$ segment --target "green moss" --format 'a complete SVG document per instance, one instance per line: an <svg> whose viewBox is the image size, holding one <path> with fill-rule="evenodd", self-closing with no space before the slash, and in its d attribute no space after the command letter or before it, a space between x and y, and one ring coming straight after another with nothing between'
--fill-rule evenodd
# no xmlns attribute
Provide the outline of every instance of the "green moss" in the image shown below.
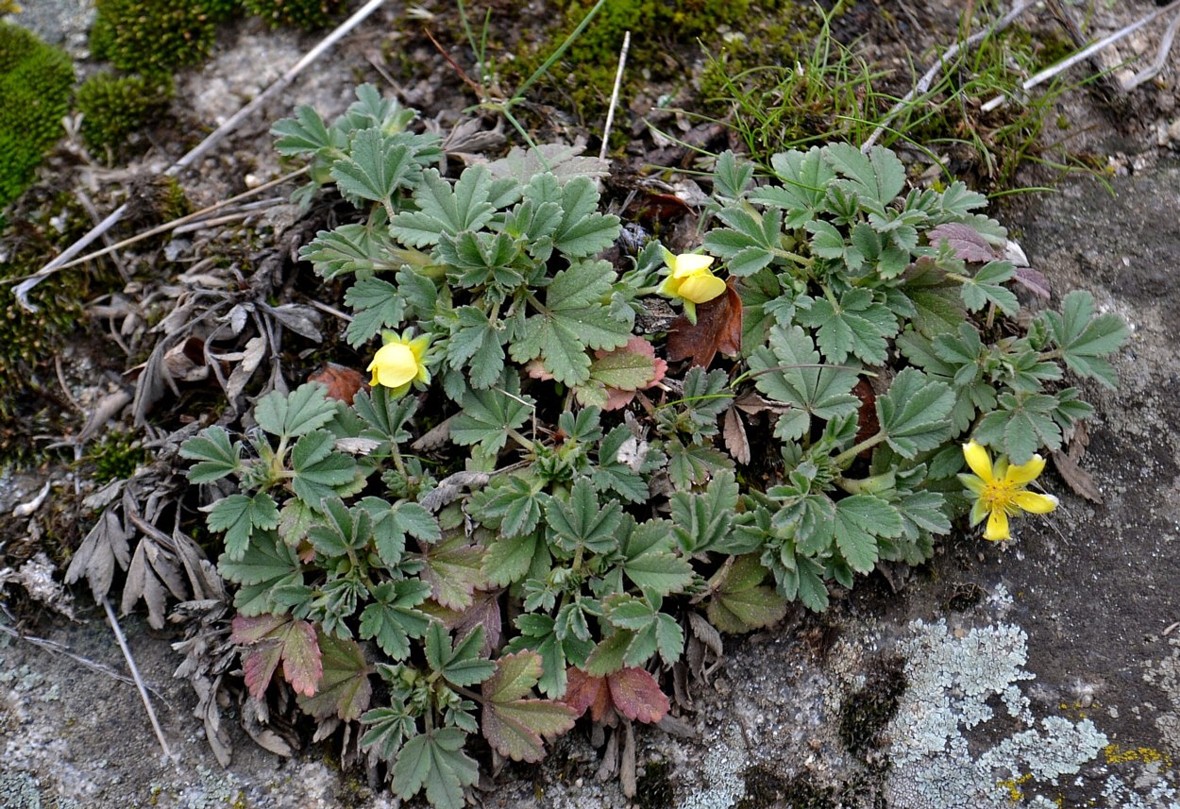
<svg viewBox="0 0 1180 809"><path fill-rule="evenodd" d="M103 72L88 79L79 88L76 101L78 110L83 114L82 133L88 146L93 149L115 149L125 142L128 135L142 128L150 121L166 110L173 95L174 85L170 76L156 76L146 77L138 75L118 76Z"/></svg>
<svg viewBox="0 0 1180 809"><path fill-rule="evenodd" d="M74 78L72 63L64 52L45 43L29 31L9 23L0 22L0 110L4 110L0 117L0 207L13 201L32 179L33 172L47 150L62 134L61 120L68 113L70 91Z"/></svg>
<svg viewBox="0 0 1180 809"><path fill-rule="evenodd" d="M343 6L342 0L242 0L247 11L264 19L274 27L283 26L293 26L309 30L326 26L339 12Z"/></svg>
<svg viewBox="0 0 1180 809"><path fill-rule="evenodd" d="M691 65L711 54L726 51L732 63L773 63L785 59L793 65L795 48L807 39L819 18L812 3L789 0L692 0L672 4L661 0L616 0L605 5L539 87L539 92L557 96L552 103L574 111L583 122L601 122L607 108L625 32L632 31L623 96L634 97L647 83L675 81L691 74ZM591 0L578 0L567 4L562 21L537 42L522 44L512 69L522 81L553 51L595 5ZM746 36L729 34L741 30Z"/></svg>
<svg viewBox="0 0 1180 809"><path fill-rule="evenodd" d="M90 44L95 57L109 61L121 70L141 74L173 72L176 68L198 64L207 58L213 46L216 32L216 13L211 11L210 0L177 0L170 2L155 0L97 0L98 15L91 31ZM212 8L221 10L222 0L216 0Z"/></svg>
<svg viewBox="0 0 1180 809"><path fill-rule="evenodd" d="M146 456L145 450L139 441L132 435L116 430L108 433L99 441L88 449L87 458L94 466L93 479L100 484L113 480L130 478Z"/></svg>

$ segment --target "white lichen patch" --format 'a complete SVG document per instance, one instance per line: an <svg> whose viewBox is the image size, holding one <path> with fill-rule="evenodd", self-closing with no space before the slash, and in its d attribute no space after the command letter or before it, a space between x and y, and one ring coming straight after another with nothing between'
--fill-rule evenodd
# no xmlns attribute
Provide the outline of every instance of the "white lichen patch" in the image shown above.
<svg viewBox="0 0 1180 809"><path fill-rule="evenodd" d="M1171 710L1161 711L1154 721L1160 732L1163 744L1174 757L1180 758L1180 637L1172 637L1169 642L1171 653L1168 657L1146 667L1143 676L1145 681L1157 687L1167 695L1171 706Z"/></svg>
<svg viewBox="0 0 1180 809"><path fill-rule="evenodd" d="M942 809L949 806L969 806L981 809L1003 809L1026 797L1014 779L1053 785L1060 776L1077 773L1083 765L1094 759L1108 740L1091 721L1049 717L1036 722L1019 684L1035 677L1027 669L1027 635L1020 627L1005 623L952 632L943 620L930 624L917 620L909 626L909 636L899 643L899 651L907 658L906 673L909 686L889 729L889 755L895 767L885 789L891 805L914 809ZM965 732L978 727L991 731L992 720L1005 733L996 744L982 751L969 745Z"/></svg>
<svg viewBox="0 0 1180 809"><path fill-rule="evenodd" d="M680 805L681 809L728 809L745 795L745 783L741 773L748 765L749 757L742 731L737 724L728 724L715 745L709 747L701 762L701 773L706 785L690 793Z"/></svg>

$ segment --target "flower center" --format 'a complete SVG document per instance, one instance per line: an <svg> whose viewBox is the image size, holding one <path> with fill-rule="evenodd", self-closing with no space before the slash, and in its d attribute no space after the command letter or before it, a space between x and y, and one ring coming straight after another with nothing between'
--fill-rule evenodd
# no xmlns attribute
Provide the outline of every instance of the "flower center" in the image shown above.
<svg viewBox="0 0 1180 809"><path fill-rule="evenodd" d="M987 483L980 497L983 502L988 506L988 510L998 510L1011 511L1013 497L1018 487L1006 480L998 479Z"/></svg>

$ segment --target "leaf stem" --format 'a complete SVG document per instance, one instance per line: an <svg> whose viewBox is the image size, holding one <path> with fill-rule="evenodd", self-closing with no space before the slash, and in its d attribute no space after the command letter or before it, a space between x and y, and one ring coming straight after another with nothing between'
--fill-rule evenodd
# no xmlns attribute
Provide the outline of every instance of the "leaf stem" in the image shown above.
<svg viewBox="0 0 1180 809"><path fill-rule="evenodd" d="M862 452L875 446L883 442L887 437L885 432L881 431L867 439L857 444L833 458L833 463L842 468L848 463Z"/></svg>

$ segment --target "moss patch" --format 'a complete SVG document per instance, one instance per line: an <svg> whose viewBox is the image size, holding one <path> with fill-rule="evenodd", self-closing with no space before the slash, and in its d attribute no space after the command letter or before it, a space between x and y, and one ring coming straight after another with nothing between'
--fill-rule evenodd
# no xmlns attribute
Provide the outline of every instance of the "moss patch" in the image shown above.
<svg viewBox="0 0 1180 809"><path fill-rule="evenodd" d="M840 708L838 735L846 750L859 758L866 759L870 753L882 745L880 734L897 713L900 700L907 687L903 658L895 657L884 660L872 668L865 686L846 698Z"/></svg>
<svg viewBox="0 0 1180 809"><path fill-rule="evenodd" d="M3 112L0 116L0 206L6 205L17 197L32 179L33 172L47 150L63 133L61 121L69 109L70 90L74 81L73 64L66 53L45 43L29 31L10 23L0 22L0 108Z"/></svg>
<svg viewBox="0 0 1180 809"><path fill-rule="evenodd" d="M146 77L139 75L116 76L109 73L102 73L91 77L80 86L77 96L77 108L83 114L82 133L90 149L119 151L130 134L144 127L167 109L175 89L171 76L161 75Z"/></svg>

